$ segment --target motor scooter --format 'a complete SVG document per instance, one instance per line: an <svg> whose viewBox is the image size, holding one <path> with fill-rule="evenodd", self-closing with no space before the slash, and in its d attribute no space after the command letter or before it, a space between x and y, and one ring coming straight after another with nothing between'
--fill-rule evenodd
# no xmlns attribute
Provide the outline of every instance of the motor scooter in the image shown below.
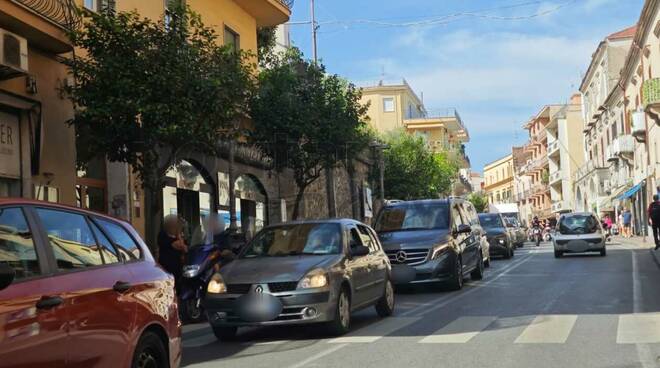
<svg viewBox="0 0 660 368"><path fill-rule="evenodd" d="M535 243L537 247L540 246L540 243L542 239L542 232L540 227L534 227L533 230L533 236Z"/></svg>
<svg viewBox="0 0 660 368"><path fill-rule="evenodd" d="M185 322L201 322L204 318L204 312L202 304L208 283L213 274L219 270L223 263L227 263L227 259L223 257L217 244L207 244L198 246L191 249L187 256L187 263L183 268L179 300L180 315Z"/></svg>

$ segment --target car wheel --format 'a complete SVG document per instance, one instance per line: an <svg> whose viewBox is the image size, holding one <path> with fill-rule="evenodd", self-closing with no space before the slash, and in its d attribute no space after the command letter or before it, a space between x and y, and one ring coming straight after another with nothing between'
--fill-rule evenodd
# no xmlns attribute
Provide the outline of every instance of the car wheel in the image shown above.
<svg viewBox="0 0 660 368"><path fill-rule="evenodd" d="M160 368L169 367L169 361L165 347L159 336L152 332L145 332L143 336L139 339L132 361L132 368Z"/></svg>
<svg viewBox="0 0 660 368"><path fill-rule="evenodd" d="M335 316L333 320L328 323L328 331L331 335L338 336L342 335L348 332L350 328L350 320L351 318L350 313L351 309L350 304L350 298L348 292L346 288L342 288L337 299L337 303L335 311Z"/></svg>
<svg viewBox="0 0 660 368"><path fill-rule="evenodd" d="M195 323L201 322L204 318L204 313L200 303L199 299L189 299L180 303L180 313L184 322Z"/></svg>
<svg viewBox="0 0 660 368"><path fill-rule="evenodd" d="M379 300L375 306L377 313L380 317L387 317L392 315L394 310L395 302L395 298L394 289L390 280L388 279L385 286L384 295Z"/></svg>
<svg viewBox="0 0 660 368"><path fill-rule="evenodd" d="M602 257L606 256L607 252L606 253L606 248L603 248L600 252L600 256L604 256Z"/></svg>
<svg viewBox="0 0 660 368"><path fill-rule="evenodd" d="M225 326L212 326L212 329L214 334L218 340L223 341L230 341L235 339L236 337L238 328L237 327Z"/></svg>
<svg viewBox="0 0 660 368"><path fill-rule="evenodd" d="M555 258L561 258L563 255L564 254L560 251L555 250L554 253Z"/></svg>
<svg viewBox="0 0 660 368"><path fill-rule="evenodd" d="M481 253L479 253L479 260L478 260L476 268L471 272L471 279L474 280L481 280L483 279L484 271L484 266L483 257Z"/></svg>
<svg viewBox="0 0 660 368"><path fill-rule="evenodd" d="M463 284L462 261L460 256L456 254L456 261L454 269L454 274L450 282L449 281L449 286L451 290L458 290L462 289L463 285Z"/></svg>

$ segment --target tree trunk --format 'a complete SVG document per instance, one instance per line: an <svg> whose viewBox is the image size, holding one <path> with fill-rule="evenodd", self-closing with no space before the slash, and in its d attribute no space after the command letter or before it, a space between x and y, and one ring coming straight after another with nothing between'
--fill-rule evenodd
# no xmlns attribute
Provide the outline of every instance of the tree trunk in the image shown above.
<svg viewBox="0 0 660 368"><path fill-rule="evenodd" d="M294 221L298 219L300 214L300 207L303 200L305 190L307 186L303 186L298 186L298 191L296 195L293 213L292 216L292 220Z"/></svg>

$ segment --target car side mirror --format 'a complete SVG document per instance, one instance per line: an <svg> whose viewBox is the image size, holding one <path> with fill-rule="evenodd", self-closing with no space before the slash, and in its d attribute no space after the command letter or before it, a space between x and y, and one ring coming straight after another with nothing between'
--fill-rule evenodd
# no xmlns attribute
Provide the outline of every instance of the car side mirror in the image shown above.
<svg viewBox="0 0 660 368"><path fill-rule="evenodd" d="M454 233L454 236L456 236L460 234L469 233L473 232L471 226L464 224L459 224L457 228Z"/></svg>
<svg viewBox="0 0 660 368"><path fill-rule="evenodd" d="M2 290L6 288L10 285L11 285L14 280L15 276L15 272L13 268L7 264L5 263L0 262L0 290Z"/></svg>
<svg viewBox="0 0 660 368"><path fill-rule="evenodd" d="M363 245L355 245L350 248L350 255L354 257L362 257L368 255L370 251L369 248Z"/></svg>

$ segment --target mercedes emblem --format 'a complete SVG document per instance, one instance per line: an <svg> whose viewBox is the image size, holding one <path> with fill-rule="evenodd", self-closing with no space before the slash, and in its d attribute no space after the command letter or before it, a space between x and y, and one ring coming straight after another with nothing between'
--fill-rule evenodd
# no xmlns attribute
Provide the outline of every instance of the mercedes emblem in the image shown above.
<svg viewBox="0 0 660 368"><path fill-rule="evenodd" d="M407 259L407 255L405 251L402 250L396 253L396 261L399 263L405 263L405 262Z"/></svg>
<svg viewBox="0 0 660 368"><path fill-rule="evenodd" d="M254 288L254 292L258 294L262 294L263 292L263 287L262 285L258 285Z"/></svg>

